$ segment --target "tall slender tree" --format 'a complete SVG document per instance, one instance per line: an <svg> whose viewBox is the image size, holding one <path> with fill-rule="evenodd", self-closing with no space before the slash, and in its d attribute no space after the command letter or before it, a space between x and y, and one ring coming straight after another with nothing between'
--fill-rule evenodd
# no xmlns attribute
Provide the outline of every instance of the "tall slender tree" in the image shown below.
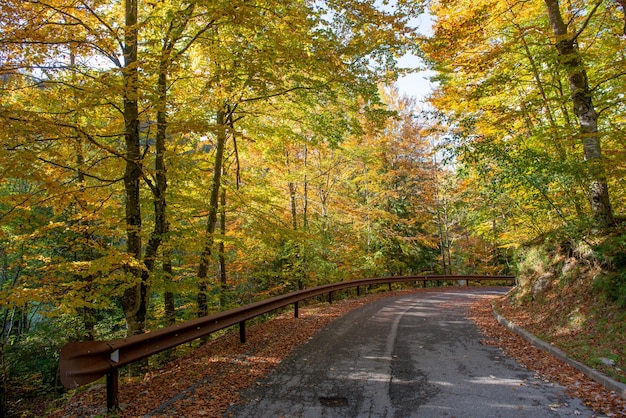
<svg viewBox="0 0 626 418"><path fill-rule="evenodd" d="M126 225L127 240L126 244L127 252L137 261L125 268L135 282L124 292L123 305L129 336L144 332L148 303L148 282L141 266L142 252L142 222L140 192L140 183L143 169L139 130L139 96L138 37L139 33L137 0L125 0L125 17L123 55L124 60L122 72L124 81L123 106L125 149L125 173L124 177Z"/></svg>
<svg viewBox="0 0 626 418"><path fill-rule="evenodd" d="M578 119L580 128L580 135L583 145L584 157L589 167L590 197L593 215L598 224L606 227L614 224L614 218L610 200L607 181L602 159L601 142L601 135L598 131L598 116L593 103L593 97L584 63L578 48L578 38L603 1L597 1L593 8L591 9L577 32L572 31L564 21L561 12L558 0L545 0L549 21L555 36L555 46L558 52L561 63L566 70L574 112Z"/></svg>
<svg viewBox="0 0 626 418"><path fill-rule="evenodd" d="M607 226L613 223L615 207L623 211L623 194L620 187L621 145L622 130L616 122L624 110L618 93L624 81L623 45L620 45L621 18L616 2L571 2L567 8L554 1L515 3L497 0L451 2L439 1L431 3L431 12L437 16L432 37L423 44L426 57L438 72L439 86L431 98L431 103L439 109L442 122L448 130L441 138L454 150L458 172L470 178L484 175L484 180L476 185L477 195L491 195L489 188L495 184L497 193L506 193L506 198L493 200L508 204L500 210L507 215L505 223L498 217L497 234L510 240L499 245L510 245L551 229L560 228L570 231L592 225Z"/></svg>

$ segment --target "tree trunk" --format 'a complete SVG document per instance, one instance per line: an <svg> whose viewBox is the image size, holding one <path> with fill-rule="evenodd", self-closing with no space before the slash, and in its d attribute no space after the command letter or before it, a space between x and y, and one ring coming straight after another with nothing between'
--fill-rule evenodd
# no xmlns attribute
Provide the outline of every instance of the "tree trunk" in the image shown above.
<svg viewBox="0 0 626 418"><path fill-rule="evenodd" d="M82 235L83 244L79 247L80 249L75 254L75 261L92 261L96 258L92 250L89 246L91 239L91 235L87 224L83 224L82 215L78 222L79 230ZM81 197L76 198L78 209L81 212L86 205L81 196L85 193L85 176L83 171L84 159L81 139L76 143L77 149L76 161L77 167L77 181ZM89 306L82 308L81 314L84 330L83 339L89 341L95 340L96 310ZM84 283L84 290L89 294L93 289L92 284L94 279L94 275L88 275L84 277L80 274L75 274L75 280ZM91 298L88 302L94 302Z"/></svg>
<svg viewBox="0 0 626 418"><path fill-rule="evenodd" d="M208 283L207 279L208 275L208 269L214 243L214 234L217 221L219 197L224 152L227 135L225 110L221 109L217 113L216 125L217 131L217 139L215 159L210 194L209 210L206 228L206 235L204 248L201 255L198 270L198 284L199 288L197 297L198 317L202 317L208 315L208 302L207 295Z"/></svg>
<svg viewBox="0 0 626 418"><path fill-rule="evenodd" d="M164 293L164 306L165 322L166 326L174 325L176 321L175 298L174 292L170 290L170 286L172 286L172 279L173 275L171 257L171 252L168 248L168 250L164 251L163 258L163 266L162 268L165 275L166 289Z"/></svg>
<svg viewBox="0 0 626 418"><path fill-rule="evenodd" d="M308 233L308 175L307 177L308 169L308 147L305 143L304 150L304 176L303 183L304 181L303 188L303 212L302 216L303 222L303 230Z"/></svg>
<svg viewBox="0 0 626 418"><path fill-rule="evenodd" d="M220 305L223 309L227 304L227 275L226 270L225 247L224 239L226 234L226 189L222 187L220 194L220 214L219 223L221 239L220 239L218 247L219 269L220 291Z"/></svg>
<svg viewBox="0 0 626 418"><path fill-rule="evenodd" d="M439 233L441 237L441 254L442 258L443 274L447 275L452 274L452 257L450 253L450 232L448 228L448 201L444 195L443 202L439 202L442 208L437 210L439 219Z"/></svg>
<svg viewBox="0 0 626 418"><path fill-rule="evenodd" d="M153 195L155 220L154 227L147 245L144 259L145 269L143 273L147 282L150 273L154 270L158 251L169 232L169 222L167 216L167 203L166 199L167 183L167 170L165 161L167 130L167 84L171 51L171 44L166 42L167 46L162 52L157 85L157 130L155 140L155 184L151 185ZM164 296L165 302L165 317L168 324L175 322L175 316L173 302L173 293L166 291ZM168 253L166 258L164 253L163 267L167 280L171 280L172 274L170 254Z"/></svg>
<svg viewBox="0 0 626 418"><path fill-rule="evenodd" d="M433 156L433 163L434 181L436 201L435 202L435 208L437 216L437 220L439 236L441 259L442 274L447 275L451 274L451 263L450 246L448 226L447 203L446 196L442 193L440 180L438 174L439 170L436 156Z"/></svg>
<svg viewBox="0 0 626 418"><path fill-rule="evenodd" d="M158 79L157 130L155 141L155 183L151 188L153 193L155 220L154 227L149 240L146 246L146 253L144 259L147 272L153 271L158 250L163 240L169 231L169 224L167 219L166 208L167 175L165 162L167 121L166 116L167 86L167 63L163 59Z"/></svg>
<svg viewBox="0 0 626 418"><path fill-rule="evenodd" d="M492 240L493 238L492 247L492 252L491 263L493 267L499 267L499 261L500 257L498 243L498 234L499 236L498 229L497 220L494 214L494 218L492 220Z"/></svg>
<svg viewBox="0 0 626 418"><path fill-rule="evenodd" d="M167 132L167 97L169 73L172 63L182 51L175 52L175 44L181 37L195 8L195 4L189 4L180 14L180 20L174 17L166 31L163 39L157 85L157 131L155 141L155 180L156 184L151 186L154 199L155 225L146 249L145 263L147 272L151 272L154 268L158 251L163 241L168 239L170 228L167 212L167 201L166 197L167 185L167 169L165 161ZM169 248L163 251L162 269L165 276L166 289L164 293L164 308L166 325L173 325L175 321L175 306L174 293L171 289L171 282L173 275L171 257L171 251ZM192 45L189 43L183 50Z"/></svg>
<svg viewBox="0 0 626 418"><path fill-rule="evenodd" d="M5 350L6 344L3 338L0 342L0 380L0 418L8 416L7 405L8 381L8 369L6 359L6 352Z"/></svg>
<svg viewBox="0 0 626 418"><path fill-rule="evenodd" d="M96 258L93 250L89 247L91 240L89 222L83 221L82 211L87 207L84 197L86 191L85 186L86 182L84 169L85 161L83 149L83 138L79 136L76 142L76 168L77 166L76 179L79 192L74 198L76 202L76 211L82 215L77 219L78 231L82 236L82 243L79 247L80 249L74 253L74 257L75 261L92 261ZM96 312L91 306L86 306L81 309L80 315L82 319L84 329L83 336L84 340L91 341L95 340ZM84 277L80 274L75 274L74 279L80 282L84 282L83 286L86 293L92 292L93 275L88 275ZM74 69L75 65L75 54L70 50L70 68ZM74 113L74 122L77 123L78 114ZM92 298L86 302L93 302ZM73 98L78 101L77 97Z"/></svg>
<svg viewBox="0 0 626 418"><path fill-rule="evenodd" d="M288 183L288 189L290 206L291 222L291 226L294 231L298 229L297 212L297 184L290 180ZM291 178L292 174L290 156L290 151L287 147L284 151L285 161L288 176Z"/></svg>
<svg viewBox="0 0 626 418"><path fill-rule="evenodd" d="M437 208L437 219L439 234L440 250L441 256L441 260L442 274L447 276L447 264L445 248L445 242L443 228L443 221L441 213L441 208Z"/></svg>
<svg viewBox="0 0 626 418"><path fill-rule="evenodd" d="M592 93L590 89L586 72L578 48L576 37L568 32L568 28L562 17L558 0L545 0L549 18L556 40L556 48L562 64L567 72L570 92L574 110L579 122L579 127L583 145L585 159L588 165L589 177L589 187L591 206L594 219L600 226L610 226L615 223L611 207L607 182L605 173L602 163L601 143L597 125L598 116L592 103Z"/></svg>
<svg viewBox="0 0 626 418"><path fill-rule="evenodd" d="M137 67L138 55L137 0L125 0L125 43L123 48L124 60L123 76L125 85L123 105L125 128L126 164L124 180L125 190L125 203L127 239L127 252L133 256L138 262L126 267L127 274L131 276L130 280L137 281L124 292L122 303L127 325L127 332L128 336L142 333L145 329L148 291L145 276L138 266L142 255L141 228L140 193L141 159L139 135L138 86L138 71Z"/></svg>
<svg viewBox="0 0 626 418"><path fill-rule="evenodd" d="M292 228L294 231L298 229L297 218L297 208L296 195L297 187L294 182L289 182L288 186L289 190L290 202L291 214Z"/></svg>

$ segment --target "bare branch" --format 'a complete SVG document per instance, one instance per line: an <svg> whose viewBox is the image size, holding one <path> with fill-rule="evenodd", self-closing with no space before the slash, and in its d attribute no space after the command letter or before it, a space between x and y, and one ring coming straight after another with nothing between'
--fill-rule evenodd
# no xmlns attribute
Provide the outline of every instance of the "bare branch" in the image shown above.
<svg viewBox="0 0 626 418"><path fill-rule="evenodd" d="M572 39L574 41L576 41L581 34L588 25L591 19L594 15L604 0L599 0L595 5L591 11L587 16L580 29L577 31Z"/></svg>
<svg viewBox="0 0 626 418"><path fill-rule="evenodd" d="M77 168L65 165L58 162L47 159L40 156L36 158L43 162L72 172L76 172L80 171ZM82 171L81 170L81 174L85 176L107 184L108 185L117 183L123 180L123 177L115 179L107 179Z"/></svg>

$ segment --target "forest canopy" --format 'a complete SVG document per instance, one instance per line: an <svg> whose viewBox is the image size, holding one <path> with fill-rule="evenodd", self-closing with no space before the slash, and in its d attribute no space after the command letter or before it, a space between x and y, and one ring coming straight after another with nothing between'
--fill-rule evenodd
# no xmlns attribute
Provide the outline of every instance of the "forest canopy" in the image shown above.
<svg viewBox="0 0 626 418"><path fill-rule="evenodd" d="M619 0L574 1L444 0L423 1L191 0L3 0L0 10L0 335L4 377L34 370L37 347L48 347L44 385L54 384L56 349L65 342L131 335L282 293L330 282L382 275L492 273L513 273L513 250L533 239L559 229L572 236L585 229L611 228L623 221L625 198L626 71L624 2ZM399 74L398 59L407 53L418 54L435 73L435 90L427 103L401 96L393 86ZM414 21L426 11L433 21L432 34L421 34Z"/></svg>
<svg viewBox="0 0 626 418"><path fill-rule="evenodd" d="M374 1L335 2L68 0L33 1L9 0L0 7L0 256L0 346L2 350L2 396L14 382L19 391L47 391L56 384L58 348L68 341L115 338L138 333L290 291L339 280L394 273L405 274L438 269L438 236L431 222L435 190L430 147L416 103L400 96L390 87L397 76L396 59L417 46L417 32L408 23L422 6L401 2L391 7L378 7Z"/></svg>

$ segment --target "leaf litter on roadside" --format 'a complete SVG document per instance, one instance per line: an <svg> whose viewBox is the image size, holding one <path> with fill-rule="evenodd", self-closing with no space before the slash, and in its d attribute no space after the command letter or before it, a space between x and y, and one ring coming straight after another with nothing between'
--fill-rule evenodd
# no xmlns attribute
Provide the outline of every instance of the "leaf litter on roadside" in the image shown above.
<svg viewBox="0 0 626 418"><path fill-rule="evenodd" d="M238 332L229 332L191 351L183 357L175 358L162 368L148 372L140 379L122 380L120 386L120 402L125 407L114 416L125 417L142 416L165 404L158 412L158 416L213 417L222 416L230 406L238 402L240 392L255 383L288 356L293 349L309 340L322 328L336 318L373 300L399 294L395 292L377 294L325 304L315 305L300 309L300 318L293 318L291 313L284 313L269 321L248 328L247 342L240 345ZM566 387L570 395L582 399L588 407L612 417L626 416L626 401L566 364L531 345L523 339L500 325L491 314L491 296L477 300L469 308L469 315L484 335L482 343L500 347L505 354L515 359L529 369L535 371L538 378L547 382L557 382ZM103 416L106 392L104 385L96 385L88 389L78 392L60 409L52 413L50 417L88 417ZM425 291L438 291L434 288Z"/></svg>

